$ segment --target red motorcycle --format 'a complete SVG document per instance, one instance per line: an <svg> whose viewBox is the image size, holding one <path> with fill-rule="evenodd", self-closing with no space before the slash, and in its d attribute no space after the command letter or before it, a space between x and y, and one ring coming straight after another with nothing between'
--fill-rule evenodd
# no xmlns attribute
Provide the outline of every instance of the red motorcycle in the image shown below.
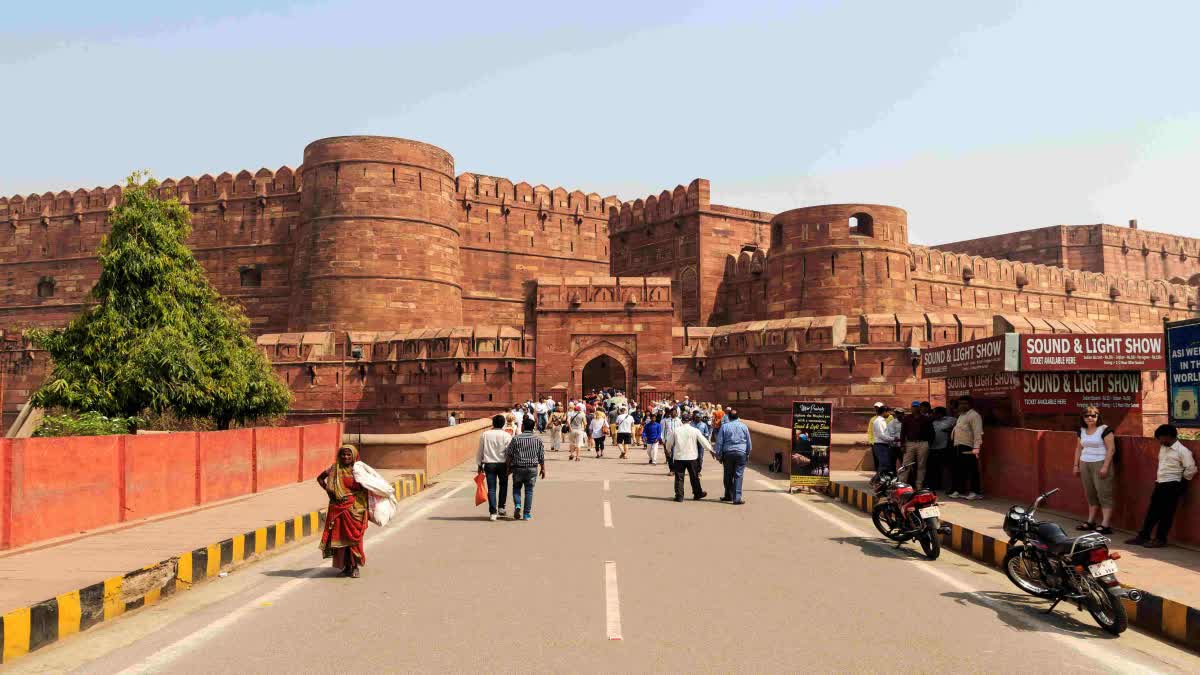
<svg viewBox="0 0 1200 675"><path fill-rule="evenodd" d="M918 540L926 557L932 561L940 555L940 534L948 530L940 524L940 510L935 493L926 489L918 490L899 480L897 473L885 469L872 479L871 484L878 502L872 512L872 519L875 526L884 536L898 543L897 549L907 541ZM910 463L901 467L900 472L914 465Z"/></svg>

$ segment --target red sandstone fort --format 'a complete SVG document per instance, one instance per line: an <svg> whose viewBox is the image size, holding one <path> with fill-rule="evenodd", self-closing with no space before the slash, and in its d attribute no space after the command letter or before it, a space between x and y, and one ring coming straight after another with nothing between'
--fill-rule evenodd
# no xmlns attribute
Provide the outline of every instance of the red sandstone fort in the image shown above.
<svg viewBox="0 0 1200 675"><path fill-rule="evenodd" d="M615 385L642 399L689 396L736 405L750 418L784 424L794 399L832 400L843 412L864 413L875 399L896 402L940 397L940 383L917 377L920 349L1005 332L1157 331L1163 320L1197 316L1200 240L1108 225L1061 225L930 247L909 244L907 212L891 205L841 204L801 208L775 214L713 204L704 178L632 201L471 173L456 174L452 155L432 145L396 138L353 136L322 139L305 147L301 167L162 181L160 195L178 198L193 214L191 246L219 291L243 304L259 343L296 395L293 423L346 416L349 431L403 431L440 426L451 409L478 418L514 402L549 393L559 401L595 387ZM2 406L7 424L46 373L46 358L20 342L20 331L28 326L62 325L82 309L100 270L95 255L121 187L0 198L0 328L5 331L9 373ZM1144 382L1146 414L1163 411L1162 383ZM858 417L842 415L838 426L858 430Z"/></svg>

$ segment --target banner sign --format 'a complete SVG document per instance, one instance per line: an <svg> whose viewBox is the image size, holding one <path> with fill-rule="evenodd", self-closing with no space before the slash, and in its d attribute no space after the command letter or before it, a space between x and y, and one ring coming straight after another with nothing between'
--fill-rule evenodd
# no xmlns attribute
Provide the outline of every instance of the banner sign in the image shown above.
<svg viewBox="0 0 1200 675"><path fill-rule="evenodd" d="M832 404L827 402L792 402L791 487L820 487L829 485L829 453L832 437Z"/></svg>
<svg viewBox="0 0 1200 675"><path fill-rule="evenodd" d="M1168 415L1171 423L1183 427L1200 427L1200 320L1195 319L1178 322L1168 323L1165 327L1165 337L1167 348Z"/></svg>
<svg viewBox="0 0 1200 675"><path fill-rule="evenodd" d="M1023 413L1040 413L1059 414L1082 410L1088 406L1095 406L1105 411L1137 409L1141 407L1141 375L1137 372L1046 372L1042 373L1021 373L1020 378L1019 406Z"/></svg>
<svg viewBox="0 0 1200 675"><path fill-rule="evenodd" d="M977 340L923 349L921 356L923 377L949 378L996 372L1013 371L1017 370L1017 334L1012 333Z"/></svg>
<svg viewBox="0 0 1200 675"><path fill-rule="evenodd" d="M1008 399L1011 393L1018 391L1020 383L1019 374L1002 372L951 378L946 379L946 387L947 399L952 401L960 396L969 395L976 399Z"/></svg>
<svg viewBox="0 0 1200 675"><path fill-rule="evenodd" d="M1166 367L1163 335L1154 333L1144 334L1076 334L1064 335L1020 334L1020 370L1024 372L1035 371L1130 371L1161 370Z"/></svg>

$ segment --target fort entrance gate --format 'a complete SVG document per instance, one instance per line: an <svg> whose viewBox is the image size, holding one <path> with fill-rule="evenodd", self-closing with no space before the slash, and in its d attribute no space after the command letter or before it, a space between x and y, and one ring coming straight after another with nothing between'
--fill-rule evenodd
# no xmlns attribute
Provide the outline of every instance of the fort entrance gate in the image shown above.
<svg viewBox="0 0 1200 675"><path fill-rule="evenodd" d="M630 390L627 371L620 362L607 354L602 354L590 360L584 367L582 373L582 393L586 393L596 390L607 388L614 388L626 391Z"/></svg>

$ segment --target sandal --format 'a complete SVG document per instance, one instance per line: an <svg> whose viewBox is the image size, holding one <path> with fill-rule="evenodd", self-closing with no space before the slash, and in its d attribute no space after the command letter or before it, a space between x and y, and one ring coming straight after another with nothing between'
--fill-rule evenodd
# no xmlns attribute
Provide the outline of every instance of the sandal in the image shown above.
<svg viewBox="0 0 1200 675"><path fill-rule="evenodd" d="M1075 529L1081 531L1092 531L1096 529L1096 524L1093 522L1085 522L1077 525Z"/></svg>

